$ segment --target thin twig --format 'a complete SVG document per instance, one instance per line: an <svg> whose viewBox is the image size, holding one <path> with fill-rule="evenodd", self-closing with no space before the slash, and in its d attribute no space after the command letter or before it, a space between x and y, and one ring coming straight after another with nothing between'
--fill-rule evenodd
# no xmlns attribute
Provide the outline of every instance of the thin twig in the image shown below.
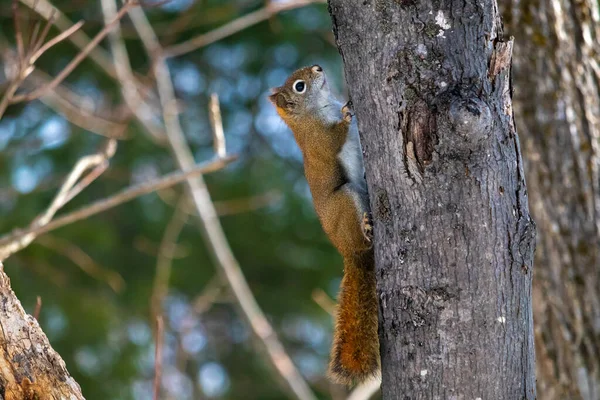
<svg viewBox="0 0 600 400"><path fill-rule="evenodd" d="M20 24L20 14L18 4L18 0L12 0L12 8L14 24L15 34L15 38L17 46L19 65L22 66L24 62L24 50L23 37Z"/></svg>
<svg viewBox="0 0 600 400"><path fill-rule="evenodd" d="M39 316L41 311L42 303L41 296L37 296L36 299L36 306L34 310L33 317L37 320L39 320Z"/></svg>
<svg viewBox="0 0 600 400"><path fill-rule="evenodd" d="M98 165L75 185L69 192L64 201L65 205L67 203L75 197L83 190L99 177L102 173L108 169L109 163L106 159Z"/></svg>
<svg viewBox="0 0 600 400"><path fill-rule="evenodd" d="M161 315L156 318L156 334L155 357L155 366L154 387L153 400L158 400L159 398L162 367L162 356L163 334L163 319Z"/></svg>
<svg viewBox="0 0 600 400"><path fill-rule="evenodd" d="M311 295L313 300L325 311L330 315L334 315L335 311L336 303L331 297L326 294L324 290L317 288L319 289L314 289Z"/></svg>
<svg viewBox="0 0 600 400"><path fill-rule="evenodd" d="M129 58L125 45L121 38L121 33L120 24L117 24L108 37L110 46L114 61L114 68L116 73L116 77L120 85L123 98L130 110L145 129L151 139L157 143L163 144L165 140L165 134L161 127L157 126L152 108L145 101L139 93L140 85L137 84L132 70L131 70ZM101 2L105 23L113 19L117 11L117 6L115 0L102 0Z"/></svg>
<svg viewBox="0 0 600 400"><path fill-rule="evenodd" d="M197 316L204 313L210 309L212 305L216 302L222 294L224 289L223 281L220 275L215 275L205 286L203 290L192 302L192 307L193 311Z"/></svg>
<svg viewBox="0 0 600 400"><path fill-rule="evenodd" d="M218 95L217 93L213 93L210 98L209 107L209 118L212 130L213 136L213 146L216 154L221 157L226 154L226 146L221 113Z"/></svg>
<svg viewBox="0 0 600 400"><path fill-rule="evenodd" d="M158 257L158 251L159 243L156 243L147 238L143 236L139 236L134 239L133 245L135 249L141 253L146 254L152 257ZM173 259L181 259L186 257L191 253L188 247L179 244L175 246L173 253Z"/></svg>
<svg viewBox="0 0 600 400"><path fill-rule="evenodd" d="M0 119L1 119L5 112L8 106L9 105L14 94L17 90L19 86L20 82L19 80L15 80L10 83L8 87L4 93L1 100L0 101Z"/></svg>
<svg viewBox="0 0 600 400"><path fill-rule="evenodd" d="M34 64L37 59L43 55L45 51L67 38L84 25L84 21L80 21L75 24L65 31L56 36L47 42L36 51L29 59L29 64Z"/></svg>
<svg viewBox="0 0 600 400"><path fill-rule="evenodd" d="M325 3L325 0L296 0L294 1L278 2L276 3L270 2L267 6L246 15L238 18L218 28L207 33L202 34L178 44L165 48L163 55L168 58L185 54L215 42L268 19L277 14L284 11L302 7L315 3Z"/></svg>
<svg viewBox="0 0 600 400"><path fill-rule="evenodd" d="M84 105L85 98L74 93L64 86L60 85L39 99L49 107L61 114L70 122L86 130L102 136L119 140L127 139L126 133L127 123L123 121L116 122L100 115L113 115L117 112L112 110L103 111L99 114L89 111ZM29 79L23 83L31 88L39 87L48 83L52 78L37 68L31 75Z"/></svg>
<svg viewBox="0 0 600 400"><path fill-rule="evenodd" d="M19 0L24 4L50 23L55 26L61 31L67 30L73 23L61 12L52 4L47 0ZM95 47L89 55L89 58L99 66L103 72L112 78L116 78L116 72L108 54L100 47ZM82 50L88 46L90 42L90 38L81 30L69 37L69 40Z"/></svg>
<svg viewBox="0 0 600 400"><path fill-rule="evenodd" d="M35 237L47 232L51 231L97 214L146 194L174 185L187 179L188 177L216 171L222 168L234 160L236 157L229 156L222 159L218 159L200 164L186 171L177 171L166 175L159 179L129 187L108 198L102 199L53 220L42 226L34 226L24 229L18 229L0 239L0 260L4 260L10 255L24 247L18 247L23 240L31 235Z"/></svg>
<svg viewBox="0 0 600 400"><path fill-rule="evenodd" d="M129 1L119 10L114 19L103 28L90 42L83 50L79 52L75 58L51 81L46 85L32 92L12 97L11 103L15 103L25 101L30 101L38 98L53 89L69 75L88 55L128 11L138 4L136 1Z"/></svg>
<svg viewBox="0 0 600 400"><path fill-rule="evenodd" d="M32 54L38 51L42 46L46 38L55 19L56 11L53 9L39 37L36 37L32 44L30 51ZM72 25L66 30L70 29L73 25ZM41 25L41 20L40 23Z"/></svg>
<svg viewBox="0 0 600 400"><path fill-rule="evenodd" d="M243 213L253 211L276 204L282 200L283 196L281 192L275 188L264 193L253 195L246 197L238 198L227 200L213 201L218 217L225 216L237 215ZM174 189L170 188L157 192L157 194L164 203L171 206L175 206L176 202L176 198L178 195ZM185 201L182 206L182 210L187 214L197 216L198 214L194 205L189 201Z"/></svg>
<svg viewBox="0 0 600 400"><path fill-rule="evenodd" d="M188 219L188 215L181 209L182 199L177 202L174 213L166 227L159 248L157 259L156 270L151 299L151 309L154 318L160 316L163 302L167 294L171 272L172 262L174 258L177 245L178 238Z"/></svg>
<svg viewBox="0 0 600 400"><path fill-rule="evenodd" d="M124 279L118 272L107 269L101 266L88 254L75 244L63 238L56 237L51 235L46 235L37 239L37 243L62 255L70 260L84 272L93 278L104 282L116 293L120 293L123 289L125 285Z"/></svg>
<svg viewBox="0 0 600 400"><path fill-rule="evenodd" d="M347 400L369 400L373 395L379 391L381 384L381 378L379 377L362 383L353 390L348 397Z"/></svg>
<svg viewBox="0 0 600 400"><path fill-rule="evenodd" d="M242 314L246 319L255 335L260 339L268 355L267 360L273 365L276 372L282 377L287 389L297 398L303 400L315 400L316 397L300 373L296 368L255 299L237 261L234 256L225 236L204 180L201 175L187 181L191 195L202 222L204 240L215 263L227 281L236 299ZM179 166L184 169L194 164L193 155L185 139L177 113L175 94L166 60L160 56L162 52L155 34L142 9L138 8L130 10L129 15L150 57L155 56L154 68L167 136L170 145Z"/></svg>
<svg viewBox="0 0 600 400"><path fill-rule="evenodd" d="M35 44L39 31L41 24L41 20L37 19L38 18L33 18L30 16L29 18L30 22L29 33L30 31L29 44L28 46L30 53L33 49L33 45ZM37 5L37 0L36 1L34 5L33 9L34 11Z"/></svg>
<svg viewBox="0 0 600 400"><path fill-rule="evenodd" d="M86 171L106 162L113 156L116 150L116 141L111 139L107 143L103 149L97 153L83 157L78 161L59 190L49 207L32 222L28 230L4 242L0 239L0 262L12 254L28 246L37 236L37 231L42 228L51 221L57 211L70 201L74 197L70 195L74 187ZM76 190L81 191L85 186L79 185ZM91 180L88 179L83 182L91 183Z"/></svg>

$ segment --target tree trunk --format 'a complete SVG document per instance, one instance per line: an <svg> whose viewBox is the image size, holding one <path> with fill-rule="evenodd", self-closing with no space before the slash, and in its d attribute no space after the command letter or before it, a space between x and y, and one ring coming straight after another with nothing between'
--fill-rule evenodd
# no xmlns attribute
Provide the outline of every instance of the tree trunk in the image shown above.
<svg viewBox="0 0 600 400"><path fill-rule="evenodd" d="M600 15L598 0L522 0L518 2L505 2L504 16L510 33L516 37L515 54L515 105L517 126L523 137L525 163L530 191L530 205L540 233L539 237L533 288L538 387L539 398L546 400L579 399L600 400L600 188L600 63Z"/></svg>
<svg viewBox="0 0 600 400"><path fill-rule="evenodd" d="M510 80L512 42L502 40L502 27L495 0L456 2L397 0L329 0L329 7L364 148L367 178L375 225L375 245L380 313L380 335L382 366L382 391L384 399L535 399L535 389L531 286L535 229L530 216L518 139L513 122Z"/></svg>
<svg viewBox="0 0 600 400"><path fill-rule="evenodd" d="M27 400L31 399L48 400L83 400L84 398L76 381L70 376L60 355L53 350L49 343L47 338L34 318L26 313L10 287L10 280L4 272L2 262L0 264L0 399L7 400Z"/></svg>

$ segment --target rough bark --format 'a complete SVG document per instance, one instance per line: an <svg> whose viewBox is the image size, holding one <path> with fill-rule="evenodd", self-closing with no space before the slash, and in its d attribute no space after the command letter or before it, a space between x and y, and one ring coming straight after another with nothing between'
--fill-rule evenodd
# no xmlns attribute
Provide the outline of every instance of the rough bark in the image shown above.
<svg viewBox="0 0 600 400"><path fill-rule="evenodd" d="M600 175L600 13L598 0L522 0L518 2L505 2L503 11L508 33L516 37L514 70L516 123L523 140L525 168L530 194L531 211L539 230L533 286L535 335L537 358L538 396L545 400L579 399L600 400Z"/></svg>
<svg viewBox="0 0 600 400"><path fill-rule="evenodd" d="M510 81L511 41L504 41L496 1L329 0L329 6L364 149L367 177L375 225L375 245L380 313L380 335L382 366L382 391L384 399L535 399L535 388L531 285L535 227L530 217L518 139L513 122Z"/></svg>
<svg viewBox="0 0 600 400"><path fill-rule="evenodd" d="M0 262L0 399L9 400L77 400L84 399L79 386L75 380L70 376L60 355L53 350L49 343L47 338L34 318L26 313L10 287L10 280L3 270L3 266Z"/></svg>

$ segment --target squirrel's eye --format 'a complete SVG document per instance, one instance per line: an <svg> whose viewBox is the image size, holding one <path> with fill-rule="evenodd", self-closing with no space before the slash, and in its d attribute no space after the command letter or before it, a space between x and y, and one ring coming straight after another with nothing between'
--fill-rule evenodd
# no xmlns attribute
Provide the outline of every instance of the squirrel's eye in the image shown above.
<svg viewBox="0 0 600 400"><path fill-rule="evenodd" d="M314 65L312 68L313 71L316 72L321 72L323 71L321 67L318 65Z"/></svg>
<svg viewBox="0 0 600 400"><path fill-rule="evenodd" d="M306 85L304 81L302 80L298 80L294 82L293 86L293 90L297 93L304 93L306 89Z"/></svg>

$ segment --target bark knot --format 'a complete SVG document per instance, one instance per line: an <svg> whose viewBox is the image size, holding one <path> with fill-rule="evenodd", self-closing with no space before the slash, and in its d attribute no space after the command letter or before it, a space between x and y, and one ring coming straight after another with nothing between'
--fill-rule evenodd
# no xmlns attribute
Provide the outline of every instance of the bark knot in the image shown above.
<svg viewBox="0 0 600 400"><path fill-rule="evenodd" d="M418 99L411 104L409 109L401 113L400 129L404 134L404 158L406 170L410 177L416 181L420 181L427 165L431 163L435 145L437 141L435 111L429 107L425 101Z"/></svg>

